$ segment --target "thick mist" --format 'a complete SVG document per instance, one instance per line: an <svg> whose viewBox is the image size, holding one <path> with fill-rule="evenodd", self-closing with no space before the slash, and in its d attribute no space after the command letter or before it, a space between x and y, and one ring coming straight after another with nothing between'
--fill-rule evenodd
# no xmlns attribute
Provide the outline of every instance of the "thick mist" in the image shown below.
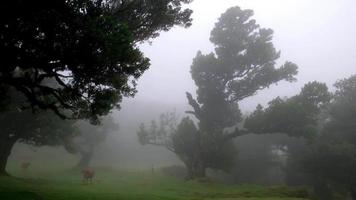
<svg viewBox="0 0 356 200"><path fill-rule="evenodd" d="M138 168L142 169L165 165L179 164L180 162L173 154L162 147L157 147L148 145L144 146L139 144L136 132L141 122L148 123L153 119L157 119L161 113L175 111L181 117L186 116L185 111L191 110L185 96L185 92L195 93L196 88L190 74L190 68L193 58L199 50L206 54L214 48L209 41L210 32L219 17L227 8L237 5L244 9L252 9L255 13L254 17L260 25L274 30L273 42L278 50L282 51L280 62L291 60L299 65L297 81L293 83L280 82L242 101L239 106L244 113L251 113L257 104L265 104L277 96L286 97L297 94L305 83L315 80L326 83L333 91L332 86L335 81L356 73L355 47L356 39L352 36L356 34L354 9L356 5L352 0L332 1L324 1L292 0L288 1L272 0L267 2L256 0L247 1L241 0L208 1L196 0L187 6L193 10L193 24L188 30L177 26L168 32L162 32L160 37L153 39L148 43L141 44L140 48L151 61L152 67L138 80L138 92L134 98L124 98L120 111L114 111L111 115L118 124L118 130L110 132L104 142L99 145L92 161L94 165L107 166L105 165L121 168ZM40 153L45 153L52 157L52 152L65 160L70 159L73 164L77 155L66 156L61 147L53 148L42 148L38 151L36 147L27 148L26 155L22 156L21 145L17 145L13 151L12 156L22 160L35 160Z"/></svg>
<svg viewBox="0 0 356 200"><path fill-rule="evenodd" d="M182 0L157 8L144 6L136 1L107 1L103 4L123 15L101 19L107 10L97 18L104 21L96 27L83 19L82 26L89 29L91 39L97 33L99 39L88 44L75 51L83 61L76 70L22 70L20 64L10 73L12 78L24 77L36 81L43 75L39 84L17 85L16 81L1 82L5 73L0 72L0 95L4 84L14 83L3 97L11 96L10 107L0 107L0 118L4 133L11 128L7 137L0 137L4 144L11 143L3 163L3 173L34 180L55 177L57 172L73 173L58 180L68 178L73 185L83 175L84 185L99 184L114 186L113 181L121 182L120 188L136 192L137 188L153 193L150 189L166 184L194 184L207 190L201 193L191 190L192 199L236 198L255 197L248 192L235 193L233 189L227 194L220 191L209 193L210 189L222 185L267 188L261 192L280 198L312 199L329 200L349 199L356 200L356 139L355 135L356 103L356 2L351 0L196 0L191 2ZM112 19L126 20L125 26L110 24ZM104 48L93 49L92 55L85 50L104 43ZM100 41L102 36L116 31L117 35L106 36L109 41ZM60 63L59 59L48 61L50 66ZM124 6L129 2L128 13L119 6ZM75 76L89 75L74 82ZM144 10L143 18L133 17ZM134 181L122 178L133 174ZM160 17L166 17L167 21L155 22ZM13 140L14 134L19 132L19 139ZM179 8L161 13L162 9ZM57 22L66 32L68 27ZM106 48L111 49L107 55L103 56ZM21 49L23 44L19 42L15 46ZM141 25L144 18L149 25ZM102 68L95 69L97 61ZM76 63L75 59L64 66ZM165 194L158 197L166 198L170 195ZM101 27L115 28L108 31ZM163 190L169 194L170 188ZM41 51L38 55L47 55Z"/></svg>

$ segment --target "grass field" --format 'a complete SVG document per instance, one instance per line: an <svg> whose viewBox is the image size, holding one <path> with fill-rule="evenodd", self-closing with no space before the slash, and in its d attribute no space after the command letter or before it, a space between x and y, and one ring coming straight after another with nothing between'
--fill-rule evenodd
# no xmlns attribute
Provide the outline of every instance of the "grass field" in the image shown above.
<svg viewBox="0 0 356 200"><path fill-rule="evenodd" d="M298 188L276 187L267 187L248 185L241 185L237 186L217 184L208 181L202 182L181 180L163 175L158 173L153 174L148 172L138 171L132 172L105 169L100 170L96 170L96 177L93 184L86 185L82 183L80 173L72 171L68 172L47 172L27 174L15 173L11 173L23 178L5 177L0 177L0 199L3 200L67 200L71 199L76 200L305 200L307 195L305 190Z"/></svg>

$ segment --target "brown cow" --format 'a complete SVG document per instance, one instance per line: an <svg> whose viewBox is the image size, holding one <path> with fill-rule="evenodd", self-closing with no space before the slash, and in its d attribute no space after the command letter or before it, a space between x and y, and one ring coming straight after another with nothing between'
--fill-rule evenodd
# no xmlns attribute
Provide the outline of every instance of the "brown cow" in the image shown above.
<svg viewBox="0 0 356 200"><path fill-rule="evenodd" d="M83 178L83 182L84 184L88 184L93 182L94 175L94 173L95 175L94 170L87 169L83 169L82 172Z"/></svg>

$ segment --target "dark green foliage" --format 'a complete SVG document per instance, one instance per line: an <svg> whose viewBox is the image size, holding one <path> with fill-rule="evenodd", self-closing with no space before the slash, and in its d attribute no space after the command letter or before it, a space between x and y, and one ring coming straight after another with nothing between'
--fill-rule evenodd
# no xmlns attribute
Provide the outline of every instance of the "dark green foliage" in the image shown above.
<svg viewBox="0 0 356 200"><path fill-rule="evenodd" d="M281 80L294 81L294 77L297 73L297 66L290 62L286 62L282 67L276 68L276 61L279 57L280 53L276 51L272 43L272 37L273 31L269 29L260 28L258 24L251 18L254 13L250 10L242 10L238 7L232 7L222 14L211 33L210 41L214 44L216 52L204 55L199 51L193 62L191 69L191 75L197 87L197 99L195 100L191 94L187 93L188 100L194 111L187 112L194 115L199 121L199 130L203 136L208 145L204 147L209 156L202 160L204 168L222 169L226 170L232 166L234 155L236 151L230 139L246 133L246 131L238 130L237 125L242 119L238 104L240 100L253 95L259 90L263 89Z"/></svg>
<svg viewBox="0 0 356 200"><path fill-rule="evenodd" d="M70 117L91 119L93 123L98 121L98 116L106 115L112 109L118 106L124 96L133 96L135 92L136 80L149 66L149 59L145 58L135 43L159 36L158 32L162 30L166 31L175 25L182 25L188 27L191 23L191 10L182 10L182 4L191 2L187 0L146 1L140 0L135 1L107 0L54 0L50 1L42 0L29 1L23 0L3 1L0 11L0 50L2 54L0 77L0 85L11 86L22 93L33 108L48 109L52 110L62 118L66 118L70 114L61 112L64 108L71 110ZM42 84L49 79L56 83L52 85Z"/></svg>
<svg viewBox="0 0 356 200"><path fill-rule="evenodd" d="M356 77L355 75L349 78L337 82L335 86L337 89L331 102L328 109L326 120L318 140L309 147L300 160L302 164L302 169L313 177L317 194L322 198L319 199L324 199L323 194L325 190L332 191L339 193L343 193L347 196L350 195L352 199L356 199L356 175L355 171L356 165L356 128L355 124L356 116ZM327 197L331 199L331 194Z"/></svg>
<svg viewBox="0 0 356 200"><path fill-rule="evenodd" d="M158 37L160 31L167 31L175 25L180 25L188 28L191 24L192 20L190 17L193 10L187 9L182 10L182 5L190 3L194 0L126 0L117 1L119 0L108 0L114 4L112 8L113 12L120 22L124 22L128 27L130 31L133 35L135 41L138 42L144 41L148 39Z"/></svg>
<svg viewBox="0 0 356 200"><path fill-rule="evenodd" d="M317 195L322 197L322 193L329 189L329 197L334 192L342 192L346 193L355 191L356 179L355 166L356 168L356 146L346 142L341 143L341 142L334 143L334 141L323 141L322 138L319 142L312 145L308 149L304 154L300 161L302 164L302 170L312 176L315 191ZM324 191L319 188L325 187Z"/></svg>
<svg viewBox="0 0 356 200"><path fill-rule="evenodd" d="M222 14L211 33L210 41L215 45L215 53L207 56L212 60L208 62L212 65L199 67L199 63L202 58L197 57L192 68L192 76L198 87L202 90L201 85L207 85L203 80L208 80L203 77L213 76L214 85L219 86L220 92L224 93L224 98L234 101L238 101L254 94L259 90L267 87L271 84L275 83L281 80L294 81L294 77L297 73L297 66L291 62L287 62L279 68L276 68L276 61L281 53L276 51L272 43L272 38L273 30L262 28L251 18L253 15L253 10L242 10L238 7L232 7Z"/></svg>
<svg viewBox="0 0 356 200"><path fill-rule="evenodd" d="M222 15L211 33L211 40L215 46L215 53L204 55L199 52L193 61L191 68L191 75L198 88L196 101L191 94L187 93L188 102L194 110L186 112L194 115L199 121L198 130L190 119L184 118L178 126L171 123L173 118L168 116L161 118L159 126L153 121L148 131L142 124L138 133L139 139L142 144L150 144L166 146L170 150L176 153L181 160L187 165L189 178L203 177L207 168L217 169L227 171L233 166L236 150L231 138L247 133L247 131L237 128L242 119L238 104L239 101L254 94L259 90L263 89L281 80L293 81L298 68L295 64L288 62L279 68L276 68L276 61L279 57L279 53L274 48L272 42L272 31L268 29L262 29L250 18L253 14L251 10L241 10L238 6L229 9Z"/></svg>
<svg viewBox="0 0 356 200"><path fill-rule="evenodd" d="M354 75L349 78L339 81L334 85L337 89L335 93L334 98L328 110L328 121L325 126L324 133L328 137L332 140L337 140L346 141L356 146L356 126L355 122L356 118L356 75Z"/></svg>
<svg viewBox="0 0 356 200"><path fill-rule="evenodd" d="M65 144L68 139L75 136L79 132L73 127L74 121L68 120L63 120L52 112L41 110L32 113L31 110L22 110L18 105L24 105L25 97L20 93L16 91L10 90L11 98L16 101L15 104L7 105L6 111L0 113L0 174L4 174L8 156L10 155L13 145L17 142L19 142L37 146L47 145L56 146Z"/></svg>
<svg viewBox="0 0 356 200"><path fill-rule="evenodd" d="M249 130L255 133L284 133L293 137L314 137L317 133L320 113L322 108L330 101L331 96L325 84L316 82L312 82L305 85L299 94L293 97L284 100L278 97L268 103L268 107L264 109L259 105L256 109L246 120L244 126Z"/></svg>
<svg viewBox="0 0 356 200"><path fill-rule="evenodd" d="M322 200L334 199L335 194L341 195L345 200L349 195L352 199L356 199L356 176L355 172L356 162L356 138L355 134L356 128L355 124L356 116L356 75L349 78L339 81L335 84L336 90L332 96L328 91L326 85L315 82L309 83L303 88L300 94L285 100L278 98L270 102L269 106L263 109L260 105L256 110L246 121L245 126L249 129L257 133L263 133L267 132L272 133L279 132L294 137L306 138L308 140L300 145L291 144L287 144L288 159L286 170L288 183L297 184L309 184L313 186L315 195Z"/></svg>
<svg viewBox="0 0 356 200"><path fill-rule="evenodd" d="M177 126L177 119L174 113L169 113L165 114L162 114L160 118L159 125L153 120L149 129L145 128L144 124L141 125L139 131L137 132L139 139L140 143L144 145L148 144L160 146L163 146L177 155L180 160L184 163L187 170L187 179L191 179L205 176L205 168L201 165L202 161L201 160L208 157L210 152L207 152L207 145L211 145L210 144L197 129L193 121L187 117L183 118Z"/></svg>
<svg viewBox="0 0 356 200"><path fill-rule="evenodd" d="M202 150L198 149L200 148L200 146L198 142L199 140L199 136L198 131L193 121L187 117L181 120L176 129L175 134L172 135L172 141L173 147L174 149L177 154L181 155L182 159L189 159L190 155L186 152L197 152L197 153Z"/></svg>
<svg viewBox="0 0 356 200"><path fill-rule="evenodd" d="M331 96L326 85L318 82L310 82L304 86L299 94L287 99L276 98L270 102L267 108L263 108L259 105L256 109L245 121L244 127L257 134L270 133L282 133L295 138L295 142L282 143L283 150L288 156L285 164L286 183L293 185L313 184L313 178L307 175L305 171L300 169L305 165L302 162L303 157L307 152L308 147L307 142L315 141L319 140L320 129L325 122L325 117L323 117L326 107L330 104ZM327 190L321 187L325 195Z"/></svg>

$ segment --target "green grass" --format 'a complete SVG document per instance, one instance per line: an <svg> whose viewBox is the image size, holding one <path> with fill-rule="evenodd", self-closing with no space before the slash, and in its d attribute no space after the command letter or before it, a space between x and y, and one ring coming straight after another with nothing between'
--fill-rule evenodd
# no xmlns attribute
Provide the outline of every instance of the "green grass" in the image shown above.
<svg viewBox="0 0 356 200"><path fill-rule="evenodd" d="M168 177L157 173L153 174L146 172L141 172L137 171L133 172L109 170L109 169L96 170L96 177L93 184L86 185L82 184L80 173L72 171L70 172L43 173L37 172L30 175L26 174L21 175L27 178L0 177L0 200L35 200L39 199L48 200L67 200L71 199L76 200L305 200L306 193L305 190L298 188L276 187L266 187L250 185L241 185L237 186L225 185L208 182L186 181L176 179L172 177ZM20 176L20 172L13 172L13 174Z"/></svg>

